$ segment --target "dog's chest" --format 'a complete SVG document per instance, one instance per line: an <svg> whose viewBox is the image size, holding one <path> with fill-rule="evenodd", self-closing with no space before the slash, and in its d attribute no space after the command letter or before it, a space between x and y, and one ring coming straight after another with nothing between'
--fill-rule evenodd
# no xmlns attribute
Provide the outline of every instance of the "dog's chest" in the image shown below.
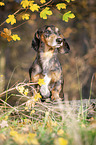
<svg viewBox="0 0 96 145"><path fill-rule="evenodd" d="M52 57L53 59L53 52L51 51L47 52L44 52L40 54L40 58L42 63L43 70L49 69L53 64Z"/></svg>

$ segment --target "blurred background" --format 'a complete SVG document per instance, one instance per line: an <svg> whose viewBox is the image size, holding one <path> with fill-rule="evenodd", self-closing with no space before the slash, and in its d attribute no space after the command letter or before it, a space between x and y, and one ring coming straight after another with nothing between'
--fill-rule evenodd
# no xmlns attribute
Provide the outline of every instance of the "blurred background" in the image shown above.
<svg viewBox="0 0 96 145"><path fill-rule="evenodd" d="M5 39L0 37L0 92L4 91L7 87L11 87L15 85L17 83L25 81L28 82L29 80L29 73L28 75L29 68L34 60L36 56L36 52L31 48L31 43L34 36L34 34L38 28L43 26L44 25L54 25L59 28L69 44L71 50L69 54L58 54L58 56L62 66L64 78L64 91L65 97L69 99L69 100L76 99L80 99L80 94L82 94L83 98L89 98L91 91L91 96L92 98L96 98L96 42L96 5L96 1L94 0L77 0L69 3L66 10L57 11L56 7L55 6L58 2L57 0L53 0L52 7L53 14L52 16L48 16L48 19L46 20L41 19L38 12L31 13L33 12L27 11L31 14L31 18L22 25L18 27L17 26L24 22L21 18L21 14L17 15L17 23L12 26L11 25L6 23L0 27L0 31L2 31L4 27L9 29L13 27L12 32L14 34L18 34L19 37L20 35L21 41L11 42L9 42ZM1 23L6 19L8 15L13 13L18 9L20 8L19 0L16 1L12 0L5 0L6 5L2 7L0 7L0 23ZM74 13L76 17L72 19L67 23L62 20L62 16L67 10L71 10ZM66 2L63 0L59 0L59 2ZM39 1L38 0L35 2L39 3ZM10 100L12 101L12 97ZM91 85L91 90L90 88Z"/></svg>

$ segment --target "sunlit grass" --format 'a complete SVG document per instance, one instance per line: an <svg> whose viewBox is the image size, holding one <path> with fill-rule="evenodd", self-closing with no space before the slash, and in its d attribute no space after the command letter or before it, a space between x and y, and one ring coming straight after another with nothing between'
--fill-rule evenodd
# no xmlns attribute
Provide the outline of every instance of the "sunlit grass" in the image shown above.
<svg viewBox="0 0 96 145"><path fill-rule="evenodd" d="M0 108L0 145L16 144L21 145L19 144L45 145L77 145L75 144L84 145L95 145L96 141L96 112L95 107L93 108L90 101L90 105L88 107L89 101L83 100L84 102L82 107L80 101L74 101L68 102L70 101L60 102L40 102L39 100L34 103L32 102L31 106L29 105L25 102L17 106L12 106L6 102L1 100L2 102ZM31 103L32 100L27 100ZM88 115L89 113L89 117L88 119Z"/></svg>
<svg viewBox="0 0 96 145"><path fill-rule="evenodd" d="M8 89L0 94L0 102L1 100L0 109L0 145L16 145L26 145L30 144L35 145L85 145L95 145L96 143L96 99L92 100L90 97L88 100L84 100L83 101L82 96L80 91L81 99L82 100L74 101L76 100L71 101L65 100L67 101L61 101L59 100L51 102L50 100L45 101L47 102L42 102L40 101L41 97L41 95L32 87L33 83L29 83L21 82L23 83L19 83ZM12 95L15 95L18 99L19 97L18 102L16 106L12 106L7 102L10 97L12 97L11 91L17 90L17 93ZM79 90L81 91L80 87L79 78L78 76L78 80ZM32 93L30 98L30 88L34 92ZM22 98L26 98L26 101L21 102ZM1 99L4 94L5 96L5 100ZM40 84L45 82L41 80Z"/></svg>

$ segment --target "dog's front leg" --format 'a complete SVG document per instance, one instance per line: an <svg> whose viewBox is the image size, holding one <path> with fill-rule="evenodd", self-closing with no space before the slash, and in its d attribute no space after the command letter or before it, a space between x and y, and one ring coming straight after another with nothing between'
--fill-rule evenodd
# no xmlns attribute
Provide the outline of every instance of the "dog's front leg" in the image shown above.
<svg viewBox="0 0 96 145"><path fill-rule="evenodd" d="M52 90L52 94L51 99L54 100L60 99L60 93L62 89L61 81L56 81L58 82L55 82L54 88ZM62 97L63 99L63 96Z"/></svg>

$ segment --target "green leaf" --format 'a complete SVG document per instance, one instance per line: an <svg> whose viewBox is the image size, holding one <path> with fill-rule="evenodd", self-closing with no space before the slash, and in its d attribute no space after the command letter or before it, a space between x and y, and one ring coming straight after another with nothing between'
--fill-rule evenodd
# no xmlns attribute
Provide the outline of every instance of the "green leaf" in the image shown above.
<svg viewBox="0 0 96 145"><path fill-rule="evenodd" d="M62 9L66 9L66 4L64 3L60 3L56 5L56 6L58 10Z"/></svg>
<svg viewBox="0 0 96 145"><path fill-rule="evenodd" d="M66 22L68 22L69 18L71 18L71 19L75 17L76 16L72 13L70 12L72 11L69 11L64 14L62 19Z"/></svg>
<svg viewBox="0 0 96 145"><path fill-rule="evenodd" d="M44 19L47 19L47 15L52 15L52 11L48 9L50 9L51 8L47 7L40 12L40 17Z"/></svg>
<svg viewBox="0 0 96 145"><path fill-rule="evenodd" d="M72 1L76 1L74 0L64 0L67 1L69 3Z"/></svg>
<svg viewBox="0 0 96 145"><path fill-rule="evenodd" d="M67 1L69 4L70 2L70 0L64 0Z"/></svg>

